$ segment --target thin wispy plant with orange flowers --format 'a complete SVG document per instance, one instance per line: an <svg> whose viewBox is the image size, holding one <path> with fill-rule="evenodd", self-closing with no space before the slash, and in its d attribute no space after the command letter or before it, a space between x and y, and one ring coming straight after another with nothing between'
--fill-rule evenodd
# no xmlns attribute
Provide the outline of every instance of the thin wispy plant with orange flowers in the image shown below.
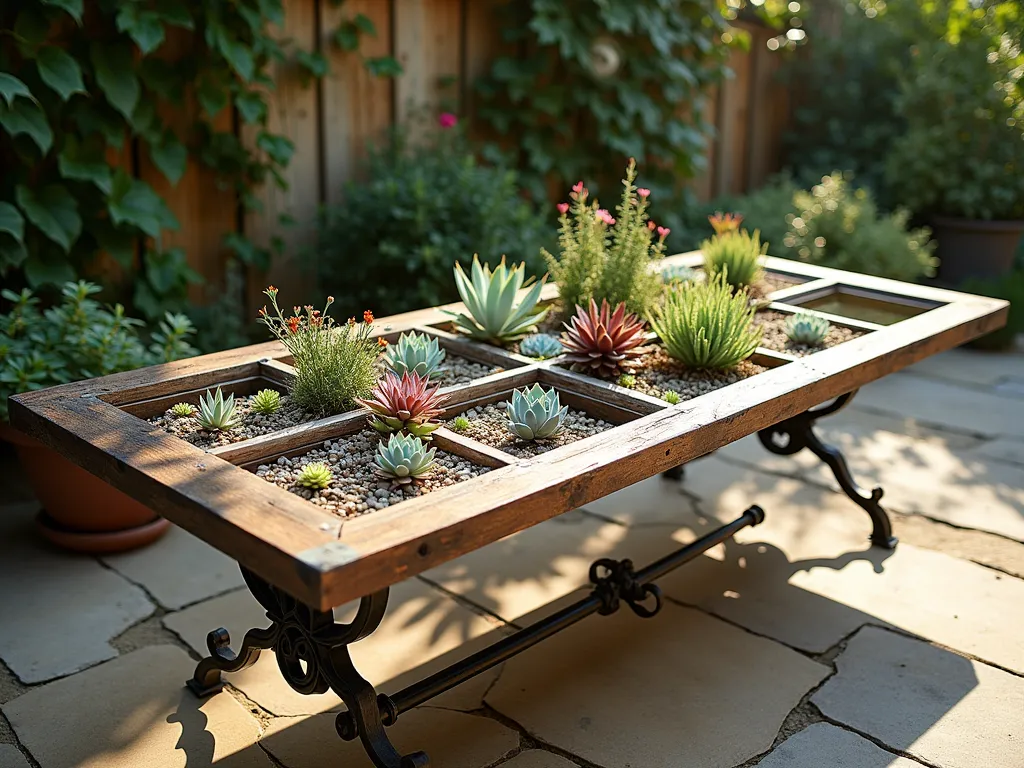
<svg viewBox="0 0 1024 768"><path fill-rule="evenodd" d="M259 312L260 318L290 352L296 372L296 378L289 394L295 403L312 416L319 417L345 412L356 407L358 398L365 398L370 394L379 375L377 360L385 341L371 338L373 315L369 310L364 312L362 322L353 317L340 326L327 314L334 300L330 295L321 311L312 306L294 307L291 315L286 316L277 303L278 290L271 285L264 292L270 303L270 310L265 306Z"/></svg>

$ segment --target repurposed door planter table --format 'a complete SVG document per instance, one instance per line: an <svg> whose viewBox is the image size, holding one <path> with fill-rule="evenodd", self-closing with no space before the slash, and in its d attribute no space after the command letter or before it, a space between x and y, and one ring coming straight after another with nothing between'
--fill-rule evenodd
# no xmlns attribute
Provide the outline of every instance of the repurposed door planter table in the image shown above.
<svg viewBox="0 0 1024 768"><path fill-rule="evenodd" d="M654 617L662 604L654 580L764 517L758 507L648 567L636 568L628 561L600 560L591 566L592 595L391 696L379 695L352 665L348 646L374 632L385 614L389 587L420 572L659 473L678 473L682 465L756 431L766 449L786 455L808 448L829 465L845 492L869 514L871 542L890 549L896 545L878 490L858 489L839 451L819 441L813 422L841 408L862 385L1002 326L1006 318L1006 302L768 258L772 302L764 312L786 315L802 309L820 313L843 331L844 342L805 356L760 347L752 360L761 372L671 405L662 399L566 370L557 358L540 362L453 335L441 307L378 320L375 332L392 341L410 328L437 337L449 355L477 363L481 378L449 386L446 419L508 398L513 389L538 383L557 389L564 403L604 430L536 455L496 448L444 427L435 431L432 442L458 466L473 466L459 481L395 503L364 505L354 515L312 502L259 476L281 459L321 450L366 428L366 411L358 410L203 450L147 421L179 401L194 402L211 386L243 396L268 387L285 392L294 373L283 347L276 341L13 397L10 412L15 426L238 561L249 589L266 610L271 626L249 631L235 652L225 629L208 636L210 657L199 663L189 687L201 697L221 690L221 674L253 665L262 650L274 650L283 677L301 694L335 691L348 707L336 719L341 738L360 739L373 764L381 768L412 768L429 765L423 752L400 756L385 731L403 713L592 614L610 614L624 604L640 617ZM332 607L360 599L358 613L349 624L336 623ZM701 254L683 254L665 262L698 266ZM557 298L552 285L545 298Z"/></svg>

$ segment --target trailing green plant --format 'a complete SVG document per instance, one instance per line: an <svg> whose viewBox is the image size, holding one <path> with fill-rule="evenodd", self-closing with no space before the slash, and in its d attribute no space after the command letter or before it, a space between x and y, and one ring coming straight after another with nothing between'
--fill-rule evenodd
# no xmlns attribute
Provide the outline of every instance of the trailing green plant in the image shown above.
<svg viewBox="0 0 1024 768"><path fill-rule="evenodd" d="M424 478L430 473L434 465L436 448L427 449L425 443L419 437L400 433L392 433L386 442L380 440L375 457L376 466L375 471L378 475L390 479L394 485L408 485Z"/></svg>
<svg viewBox="0 0 1024 768"><path fill-rule="evenodd" d="M334 475L327 463L319 462L311 462L302 467L297 477L296 482L300 485L309 489L318 490L327 488L333 479Z"/></svg>
<svg viewBox="0 0 1024 768"><path fill-rule="evenodd" d="M0 290L0 297L11 305L7 314L0 313L0 420L7 421L8 396L42 388L188 357L196 353L190 342L194 331L189 319L183 315L167 314L146 343L140 336L142 321L128 317L120 304L106 309L92 297L100 291L99 286L83 281L66 283L62 288L60 303L41 311L39 298L28 288L16 293L8 289Z"/></svg>
<svg viewBox="0 0 1024 768"><path fill-rule="evenodd" d="M357 402L371 411L368 420L371 426L378 431L387 434L400 431L425 439L441 425L433 419L443 412L443 405L448 396L439 395L439 384L430 389L427 378L422 378L415 372L406 372L400 376L384 375L374 388L369 399L357 398Z"/></svg>
<svg viewBox="0 0 1024 768"><path fill-rule="evenodd" d="M280 407L280 393L272 389L264 389L257 392L250 400L249 405L251 410L257 414L268 415L275 413Z"/></svg>
<svg viewBox="0 0 1024 768"><path fill-rule="evenodd" d="M651 321L668 354L690 368L720 370L733 367L753 354L762 336L762 327L752 324L755 309L750 303L745 292L734 292L721 274L701 283L686 283L673 287L668 291L664 304L656 309Z"/></svg>
<svg viewBox="0 0 1024 768"><path fill-rule="evenodd" d="M441 375L440 366L446 356L445 350L439 348L438 339L416 332L402 333L395 344L388 345L383 358L386 366L395 374L400 377L406 373L415 373L424 379L436 378Z"/></svg>
<svg viewBox="0 0 1024 768"><path fill-rule="evenodd" d="M225 398L219 385L213 394L208 389L204 395L200 396L197 420L202 428L213 431L229 431L241 425L241 417L236 407L234 395L230 394Z"/></svg>
<svg viewBox="0 0 1024 768"><path fill-rule="evenodd" d="M631 389L635 387L636 383L636 379L634 375L626 373L619 375L616 381L617 384L622 387Z"/></svg>
<svg viewBox="0 0 1024 768"><path fill-rule="evenodd" d="M452 423L452 427L453 431L461 433L466 431L470 425L470 420L463 416L457 416Z"/></svg>
<svg viewBox="0 0 1024 768"><path fill-rule="evenodd" d="M369 310L364 311L361 324L353 316L343 325L336 325L328 313L334 298L329 295L322 311L309 306L293 308L294 314L286 318L278 305L276 287L270 286L264 292L272 304L270 312L265 305L259 312L260 318L275 337L281 341L293 358L296 376L289 393L292 400L307 413L317 417L341 413L354 407L358 398L368 396L378 377L377 364L380 347L387 342L371 338L373 315Z"/></svg>
<svg viewBox="0 0 1024 768"><path fill-rule="evenodd" d="M191 404L184 402L180 402L171 407L170 411L173 416L177 418L183 418L190 417L196 414L196 408Z"/></svg>
<svg viewBox="0 0 1024 768"><path fill-rule="evenodd" d="M283 0L113 2L109 0L24 0L0 5L0 204L0 273L6 285L49 289L81 275L113 271L98 256L105 253L116 261L134 308L151 320L187 306L187 287L201 278L189 267L183 249L169 247L163 236L180 225L157 189L180 183L190 163L210 172L219 188L235 197L244 211L260 212L254 188L265 183L286 187L283 171L295 150L292 141L274 130L267 99L275 84L271 72L306 81L327 74L328 60L319 50L303 50L271 33L285 22ZM330 38L344 51L358 48L360 35L376 34L369 17L358 15L346 18ZM238 259L261 269L266 266L271 253L235 232L224 241ZM137 155L140 163L154 171L153 184L132 175L129 163L114 160ZM365 62L380 74L394 74L398 64L390 57ZM234 128L235 116L252 140L245 142Z"/></svg>
<svg viewBox="0 0 1024 768"><path fill-rule="evenodd" d="M469 314L445 311L454 318L457 330L475 339L497 344L504 344L516 341L537 330L537 325L548 313L548 307L536 308L547 275L535 282L533 277L525 279L525 264L507 268L504 255L494 271L487 265L481 265L478 256L474 255L470 279L466 275L460 263L456 263L454 271L458 292ZM531 289L516 302L517 292L532 285Z"/></svg>
<svg viewBox="0 0 1024 768"><path fill-rule="evenodd" d="M468 270L473 252L479 253L485 262L494 263L505 253L512 263L526 262L529 274L540 274L543 266L538 251L553 240L546 221L532 204L522 198L514 171L481 163L458 125L427 130L425 140L410 141L402 129L378 146L371 149L364 170L343 189L343 202L325 209L319 223L316 252L320 285L338 293L345 311L354 312L363 306L388 307L388 314L453 302L458 296L450 273L457 260Z"/></svg>
<svg viewBox="0 0 1024 768"><path fill-rule="evenodd" d="M519 347L520 354L538 359L546 359L558 356L564 351L561 343L558 338L550 334L542 333L538 333L526 337L520 342Z"/></svg>
<svg viewBox="0 0 1024 768"><path fill-rule="evenodd" d="M710 276L722 274L726 282L736 289L743 289L754 285L762 279L764 273L763 262L769 244L760 242L760 233L755 229L752 236L745 230L726 230L701 243L701 249L704 259L705 272Z"/></svg>
<svg viewBox="0 0 1024 768"><path fill-rule="evenodd" d="M933 257L934 245L930 240L930 229L924 228L907 231L909 214L902 209L887 215L880 214L868 189L852 189L840 173L833 173L807 192L797 192L794 196L796 212L789 217L790 228L784 240L788 252L783 255L814 264L904 280L912 280L934 273L937 260Z"/></svg>
<svg viewBox="0 0 1024 768"><path fill-rule="evenodd" d="M622 185L622 195L614 217L590 196L582 181L576 183L569 195L571 203L559 203L560 218L559 253L557 258L546 250L542 252L554 281L558 284L561 301L566 312L577 306L587 306L591 300L607 301L614 306L624 301L630 312L646 315L659 297L662 285L659 273L651 269L653 262L663 257L668 228L656 226L648 215L648 200L652 191L636 186L636 161L630 158Z"/></svg>
<svg viewBox="0 0 1024 768"><path fill-rule="evenodd" d="M671 405L678 404L681 400L680 394L674 390L666 390L661 398Z"/></svg>
<svg viewBox="0 0 1024 768"><path fill-rule="evenodd" d="M600 311L594 299L590 299L588 311L577 305L575 314L571 319L562 335L562 343L565 350L565 360L573 370L584 372L606 378L631 371L646 350L643 346L646 340L644 321L632 313L627 313L625 303L618 304L613 312L606 300L602 300Z"/></svg>
<svg viewBox="0 0 1024 768"><path fill-rule="evenodd" d="M788 339L795 344L810 346L822 346L831 328L829 321L821 317L807 313L798 313L787 318L784 327Z"/></svg>
<svg viewBox="0 0 1024 768"><path fill-rule="evenodd" d="M509 420L507 425L511 433L521 440L531 441L553 437L561 429L569 406L561 406L559 394L553 387L546 390L536 382L531 388L517 389L513 391L511 400L506 404L506 412Z"/></svg>

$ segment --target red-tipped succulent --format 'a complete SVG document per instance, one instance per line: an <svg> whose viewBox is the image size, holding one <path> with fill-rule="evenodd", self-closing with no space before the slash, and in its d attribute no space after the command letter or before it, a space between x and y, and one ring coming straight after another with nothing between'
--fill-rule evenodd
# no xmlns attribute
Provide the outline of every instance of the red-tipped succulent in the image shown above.
<svg viewBox="0 0 1024 768"><path fill-rule="evenodd" d="M577 305L575 315L562 334L562 344L566 351L565 358L574 370L602 377L613 377L632 368L646 349L642 346L645 341L645 322L636 315L626 311L625 303L619 303L612 312L607 300L603 300L599 311L595 301L591 299L588 311Z"/></svg>
<svg viewBox="0 0 1024 768"><path fill-rule="evenodd" d="M406 372L400 377L388 374L382 377L373 390L370 399L357 399L360 404L370 409L369 424L381 433L402 432L425 439L440 425L432 420L443 412L442 406L448 397L438 394L439 386L429 387L428 380L413 372Z"/></svg>

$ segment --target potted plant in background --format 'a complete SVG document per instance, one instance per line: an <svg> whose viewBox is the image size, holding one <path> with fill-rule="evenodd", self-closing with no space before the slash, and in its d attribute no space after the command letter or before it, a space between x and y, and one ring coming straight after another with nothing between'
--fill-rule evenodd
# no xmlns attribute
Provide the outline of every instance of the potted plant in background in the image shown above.
<svg viewBox="0 0 1024 768"><path fill-rule="evenodd" d="M42 534L58 545L78 551L109 552L133 548L153 541L165 532L169 524L150 510L7 423L7 398L14 394L187 357L196 353L188 341L194 329L186 316L167 314L147 346L138 338L141 321L126 317L120 304L108 310L90 297L101 290L95 285L83 281L65 283L60 304L40 311L38 298L27 288L19 294L4 289L1 297L12 304L8 313L0 315L0 437L15 445L25 476L43 507L37 519Z"/></svg>
<svg viewBox="0 0 1024 768"><path fill-rule="evenodd" d="M930 216L938 244L941 280L955 285L970 277L995 277L1009 273L1024 229L1024 53L1020 42L1024 39L1024 16L1014 0L984 0L947 13L942 3L922 20L934 29L915 50L899 99L900 112L907 122L907 132L894 142L887 159L886 176L897 200L920 215Z"/></svg>

